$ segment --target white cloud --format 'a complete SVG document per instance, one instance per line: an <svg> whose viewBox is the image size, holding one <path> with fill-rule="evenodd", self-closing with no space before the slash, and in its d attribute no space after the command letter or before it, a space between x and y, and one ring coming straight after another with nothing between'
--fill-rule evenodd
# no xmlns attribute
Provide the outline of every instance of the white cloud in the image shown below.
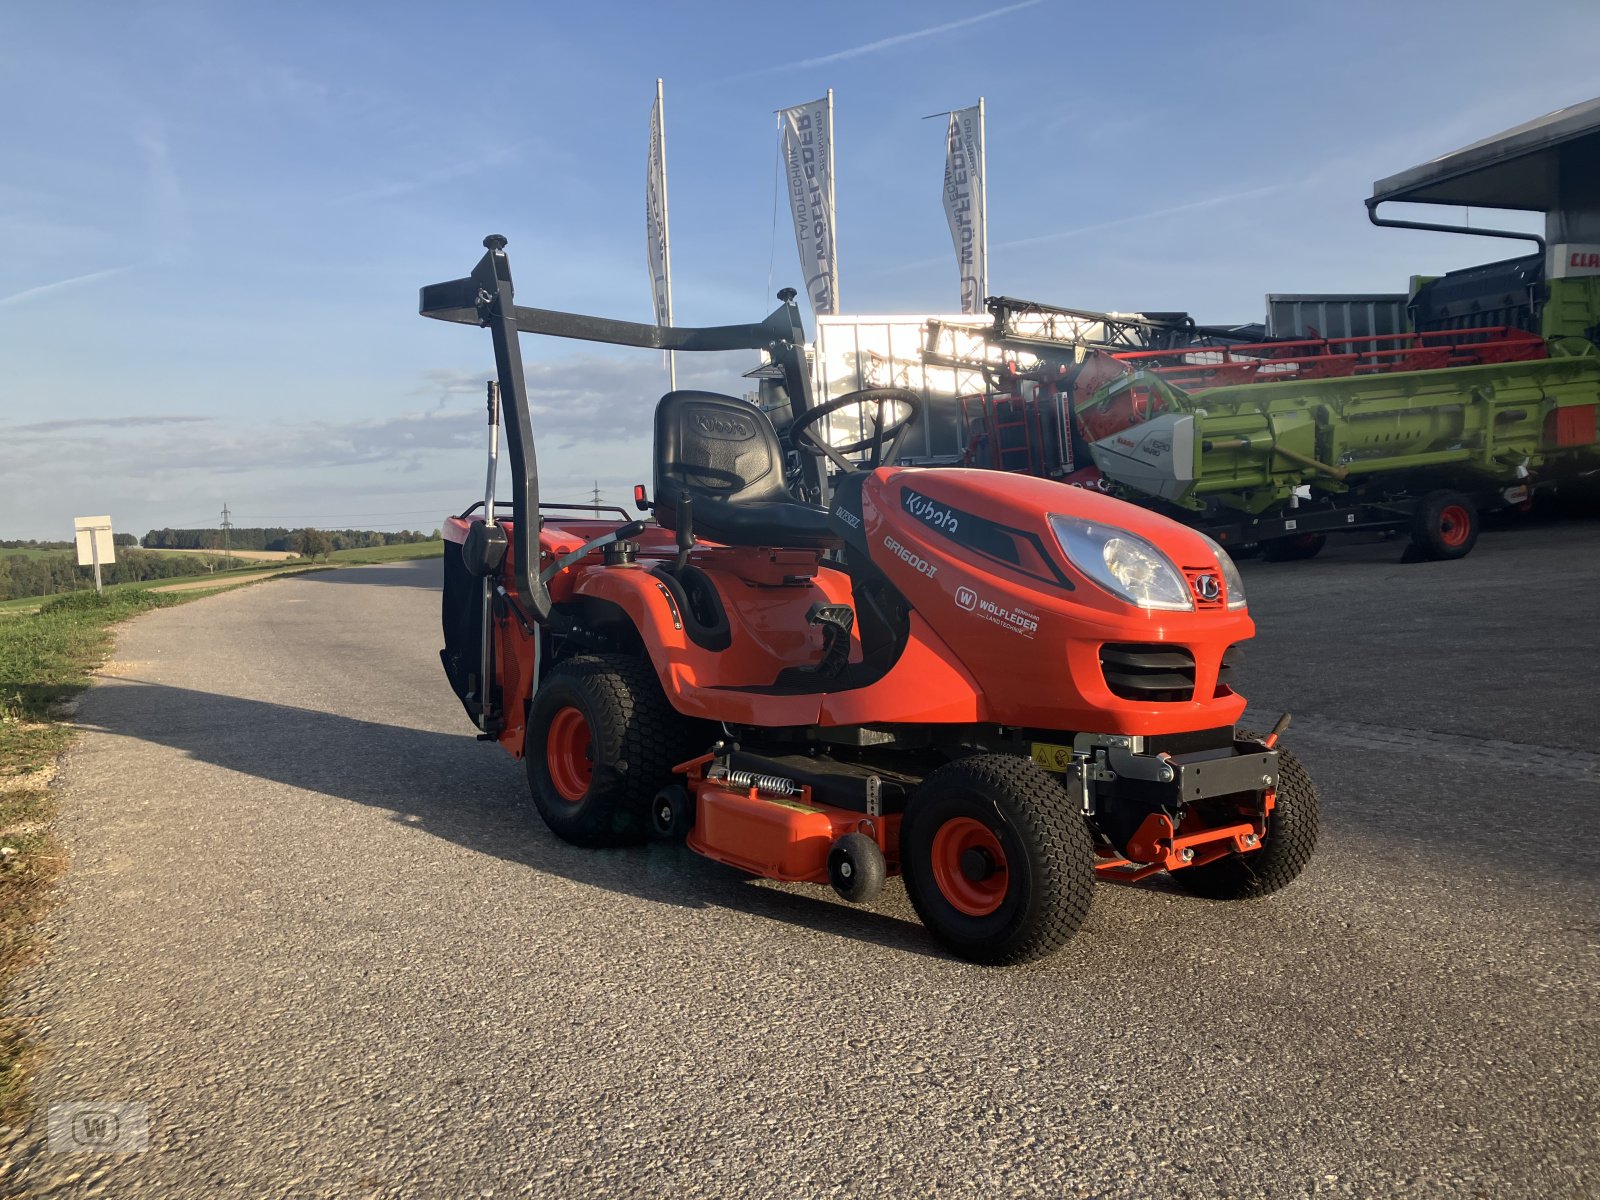
<svg viewBox="0 0 1600 1200"><path fill-rule="evenodd" d="M868 55L984 22L1044 3L1043 0L1023 0L1014 4L922 29L894 35L817 57L791 62L781 62L757 70L739 73L728 78L737 79L826 65Z"/></svg>
<svg viewBox="0 0 1600 1200"><path fill-rule="evenodd" d="M123 265L32 287L0 298L0 306L15 304L42 295L107 278L132 270L132 265Z"/></svg>

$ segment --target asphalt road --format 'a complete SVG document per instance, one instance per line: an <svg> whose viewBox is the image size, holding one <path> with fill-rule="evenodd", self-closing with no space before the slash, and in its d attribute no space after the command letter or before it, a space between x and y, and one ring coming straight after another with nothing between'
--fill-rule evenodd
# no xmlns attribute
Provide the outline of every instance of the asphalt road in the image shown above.
<svg viewBox="0 0 1600 1200"><path fill-rule="evenodd" d="M1600 522L1491 534L1462 563L1401 565L1396 543L1345 544L1306 564L1243 564L1259 628L1239 685L1265 719L1294 710L1290 739L1321 787L1325 815L1320 856L1297 885L1261 903L1209 904L1162 887L1101 889L1087 927L1061 955L1035 967L989 971L946 958L916 924L897 882L871 910L851 909L824 890L752 882L674 847L587 853L554 840L524 807L520 768L474 738L436 663L438 563L366 568L277 581L138 619L79 713L88 732L59 777L73 866L20 1008L42 1015L54 1053L40 1083L43 1101L127 1100L149 1106L150 1150L123 1156L50 1153L34 1129L11 1149L28 1184L45 1196L511 1196L1575 1197L1600 1195L1597 812L1600 807Z"/></svg>

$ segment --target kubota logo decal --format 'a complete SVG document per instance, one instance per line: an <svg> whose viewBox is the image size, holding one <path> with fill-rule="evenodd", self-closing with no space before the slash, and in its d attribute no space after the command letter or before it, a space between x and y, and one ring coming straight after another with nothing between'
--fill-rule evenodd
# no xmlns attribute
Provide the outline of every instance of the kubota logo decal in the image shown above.
<svg viewBox="0 0 1600 1200"><path fill-rule="evenodd" d="M1202 574L1194 580L1195 590L1200 599L1207 602L1213 602L1219 599L1221 594L1221 588L1218 578L1211 574Z"/></svg>
<svg viewBox="0 0 1600 1200"><path fill-rule="evenodd" d="M906 511L939 531L949 534L956 533L960 525L959 516L951 508L910 489L906 489L902 494L902 506Z"/></svg>
<svg viewBox="0 0 1600 1200"><path fill-rule="evenodd" d="M755 425L750 419L738 414L719 411L698 411L692 413L691 418L696 429L704 436L719 440L749 440L756 436Z"/></svg>

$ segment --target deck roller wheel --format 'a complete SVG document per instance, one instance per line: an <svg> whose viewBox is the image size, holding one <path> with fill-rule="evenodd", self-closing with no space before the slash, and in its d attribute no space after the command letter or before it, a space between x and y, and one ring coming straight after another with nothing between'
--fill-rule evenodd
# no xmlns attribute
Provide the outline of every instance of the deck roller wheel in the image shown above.
<svg viewBox="0 0 1600 1200"><path fill-rule="evenodd" d="M672 784L657 792L652 802L651 815L651 827L656 836L664 840L676 840L686 835L694 824L693 801L686 789L680 785Z"/></svg>
<svg viewBox="0 0 1600 1200"><path fill-rule="evenodd" d="M833 842L827 860L828 879L836 892L844 899L853 903L870 903L880 892L887 877L887 865L881 849L872 839L863 834L854 832L842 835Z"/></svg>

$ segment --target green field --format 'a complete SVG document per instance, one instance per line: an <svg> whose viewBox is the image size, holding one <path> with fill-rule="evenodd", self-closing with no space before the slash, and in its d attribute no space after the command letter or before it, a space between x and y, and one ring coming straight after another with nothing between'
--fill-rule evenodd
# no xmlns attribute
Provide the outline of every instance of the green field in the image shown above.
<svg viewBox="0 0 1600 1200"><path fill-rule="evenodd" d="M132 591L180 588L200 583L211 583L219 590L280 574L291 574L313 569L313 564L298 559L284 562L258 564L213 572L204 572L167 578L107 586L105 594L110 595ZM429 541L402 545L338 551L319 561L316 569L323 569L322 562L332 567L378 564L441 557L443 550L443 541ZM37 612L50 597L31 597L0 601L0 619ZM79 591L63 595L80 595Z"/></svg>
<svg viewBox="0 0 1600 1200"><path fill-rule="evenodd" d="M443 540L438 540L371 548L343 550L332 552L327 561L338 564L352 565L382 563L439 557L443 554Z"/></svg>

